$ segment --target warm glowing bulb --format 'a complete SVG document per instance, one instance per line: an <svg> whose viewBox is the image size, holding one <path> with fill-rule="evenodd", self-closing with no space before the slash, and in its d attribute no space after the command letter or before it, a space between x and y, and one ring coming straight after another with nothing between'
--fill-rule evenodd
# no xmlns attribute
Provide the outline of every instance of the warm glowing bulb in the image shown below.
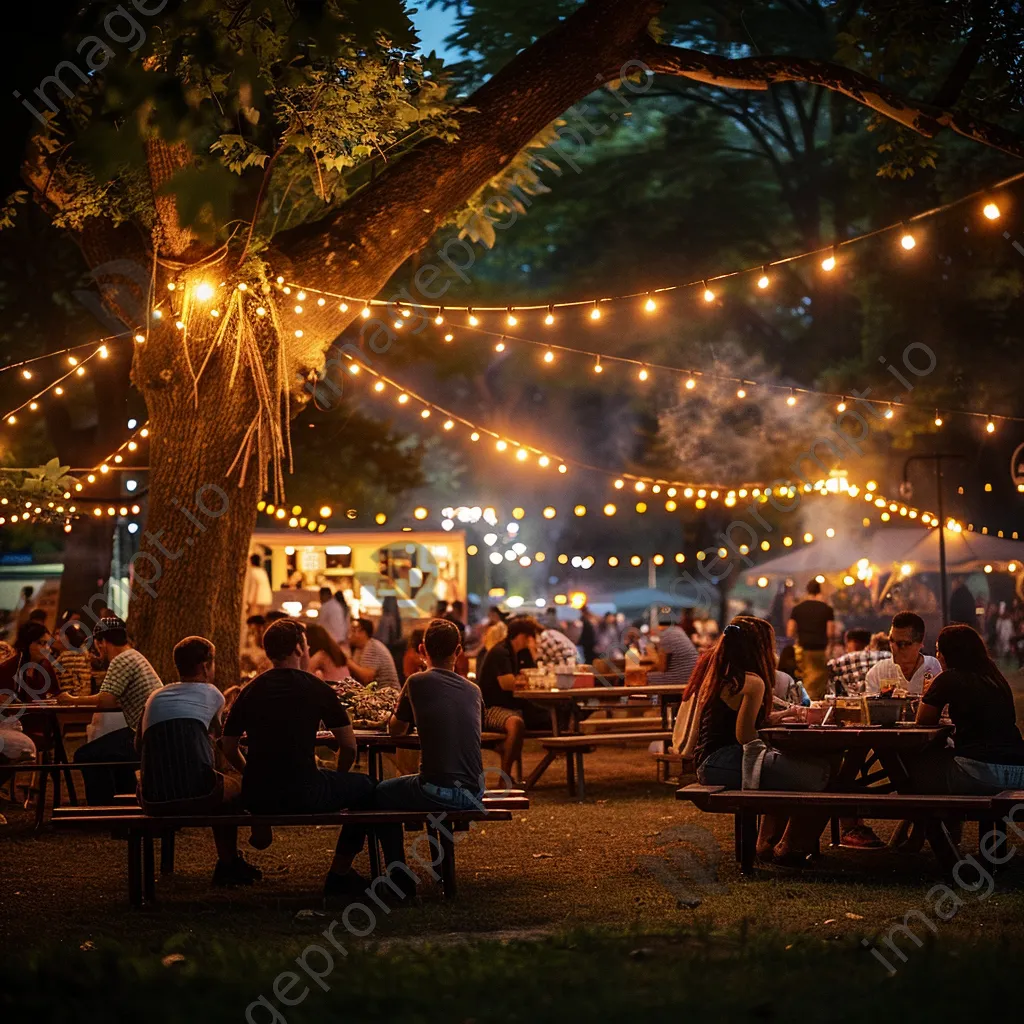
<svg viewBox="0 0 1024 1024"><path fill-rule="evenodd" d="M836 410L841 413L846 411L847 405L843 399L836 405Z"/></svg>
<svg viewBox="0 0 1024 1024"><path fill-rule="evenodd" d="M77 358L73 356L69 356L68 362L72 367L77 366L78 362Z"/></svg>
<svg viewBox="0 0 1024 1024"><path fill-rule="evenodd" d="M407 404L409 400L409 396L403 393L398 396L398 404Z"/></svg>
<svg viewBox="0 0 1024 1024"><path fill-rule="evenodd" d="M593 369L595 373L599 374L603 372L603 367L599 360L597 360L594 365Z"/></svg>
<svg viewBox="0 0 1024 1024"><path fill-rule="evenodd" d="M516 457L518 461L525 461L528 457L528 452L524 449L520 448L517 452Z"/></svg>
<svg viewBox="0 0 1024 1024"><path fill-rule="evenodd" d="M447 431L453 429L454 423L450 418L443 423L443 429Z"/></svg>
<svg viewBox="0 0 1024 1024"><path fill-rule="evenodd" d="M444 341L449 343L454 340L454 336L451 332L444 334Z"/></svg>
<svg viewBox="0 0 1024 1024"><path fill-rule="evenodd" d="M744 399L747 395L746 389L741 388L736 391L737 398Z"/></svg>
<svg viewBox="0 0 1024 1024"><path fill-rule="evenodd" d="M154 309L152 312L152 317L155 319L161 319L163 315L162 311L158 309Z"/></svg>
<svg viewBox="0 0 1024 1024"><path fill-rule="evenodd" d="M349 309L349 305L345 302L341 302L339 305L339 312L346 313Z"/></svg>
<svg viewBox="0 0 1024 1024"><path fill-rule="evenodd" d="M696 385L696 381L692 378L688 378L685 383L686 390L691 390L695 389Z"/></svg>
<svg viewBox="0 0 1024 1024"><path fill-rule="evenodd" d="M371 315L371 311L369 305L365 305L360 312L360 316L364 319L368 319Z"/></svg>
<svg viewBox="0 0 1024 1024"><path fill-rule="evenodd" d="M421 418L426 419L430 418L431 412L429 409L423 409L421 412Z"/></svg>
<svg viewBox="0 0 1024 1024"><path fill-rule="evenodd" d="M1001 212L997 204L993 202L989 202L984 207L982 212L985 217L990 220L995 220L999 218L1001 214Z"/></svg>
<svg viewBox="0 0 1024 1024"><path fill-rule="evenodd" d="M78 367L75 372L77 376L83 376L85 373L85 368L83 367Z"/></svg>
<svg viewBox="0 0 1024 1024"><path fill-rule="evenodd" d="M468 317L468 321L469 325L474 327L479 325L479 318L474 315L475 314L470 313Z"/></svg>
<svg viewBox="0 0 1024 1024"><path fill-rule="evenodd" d="M646 368L641 368L638 373L638 379L642 382L647 381L649 377L649 374Z"/></svg>
<svg viewBox="0 0 1024 1024"><path fill-rule="evenodd" d="M995 424L993 421L989 420L986 425L986 431L991 434L995 432Z"/></svg>
<svg viewBox="0 0 1024 1024"><path fill-rule="evenodd" d="M197 298L202 301L206 301L212 298L214 293L213 286L206 282L202 282L196 288L195 293Z"/></svg>
<svg viewBox="0 0 1024 1024"><path fill-rule="evenodd" d="M705 302L710 303L715 300L715 294L713 290L709 287L705 287L703 294L703 298Z"/></svg>
<svg viewBox="0 0 1024 1024"><path fill-rule="evenodd" d="M32 373L27 369L23 371L22 375L24 379L28 380L32 378Z"/></svg>
<svg viewBox="0 0 1024 1024"><path fill-rule="evenodd" d="M374 390L379 393L385 391L385 384L381 381L377 381L374 386Z"/></svg>
<svg viewBox="0 0 1024 1024"><path fill-rule="evenodd" d="M941 427L943 424L943 419L937 413L934 420L934 425L937 427Z"/></svg>
<svg viewBox="0 0 1024 1024"><path fill-rule="evenodd" d="M474 442L479 441L481 436L478 432L474 431L470 436L470 440Z"/></svg>
<svg viewBox="0 0 1024 1024"><path fill-rule="evenodd" d="M916 241L913 235L908 232L901 237L900 243L903 249L908 251L913 249L916 245Z"/></svg>
<svg viewBox="0 0 1024 1024"><path fill-rule="evenodd" d="M892 419L894 416L894 411L891 406L884 412L884 418L888 419Z"/></svg>
<svg viewBox="0 0 1024 1024"><path fill-rule="evenodd" d="M258 306L255 311L258 317L265 317L267 312L266 308L262 306Z"/></svg>
<svg viewBox="0 0 1024 1024"><path fill-rule="evenodd" d="M550 464L550 460L548 456L543 455L538 458L538 463L542 468L546 468Z"/></svg>
<svg viewBox="0 0 1024 1024"><path fill-rule="evenodd" d="M439 326L444 323L444 318L442 314L438 313L434 319L434 323Z"/></svg>
<svg viewBox="0 0 1024 1024"><path fill-rule="evenodd" d="M302 305L297 304L294 308L294 312L297 314L301 314L303 313L303 309Z"/></svg>
<svg viewBox="0 0 1024 1024"><path fill-rule="evenodd" d="M836 260L835 256L831 255L822 260L821 265L822 269L827 272L831 272L836 267Z"/></svg>
<svg viewBox="0 0 1024 1024"><path fill-rule="evenodd" d="M515 327L518 323L518 318L511 312L509 312L506 321L509 327Z"/></svg>
<svg viewBox="0 0 1024 1024"><path fill-rule="evenodd" d="M56 388L55 389L55 394L59 396L63 395L64 391L62 387L58 387Z"/></svg>
<svg viewBox="0 0 1024 1024"><path fill-rule="evenodd" d="M795 406L797 404L797 400L795 396L791 394L787 397L786 404L791 407Z"/></svg>
<svg viewBox="0 0 1024 1024"><path fill-rule="evenodd" d="M544 319L544 323L546 326L550 326L554 324L555 320L553 313L548 312Z"/></svg>
<svg viewBox="0 0 1024 1024"><path fill-rule="evenodd" d="M498 342L495 346L495 351L499 353L504 352L506 347L504 342Z"/></svg>
<svg viewBox="0 0 1024 1024"><path fill-rule="evenodd" d="M32 411L36 411L38 408L38 403L34 401L30 403L29 408Z"/></svg>
<svg viewBox="0 0 1024 1024"><path fill-rule="evenodd" d="M507 450L508 445L506 441L500 438L496 443L496 449L503 452L503 451Z"/></svg>
<svg viewBox="0 0 1024 1024"><path fill-rule="evenodd" d="M549 364L554 361L554 354L551 350L547 350L544 356L544 362Z"/></svg>
<svg viewBox="0 0 1024 1024"><path fill-rule="evenodd" d="M770 283L769 277L765 274L762 274L759 278L757 282L758 288L763 289L767 289Z"/></svg>
<svg viewBox="0 0 1024 1024"><path fill-rule="evenodd" d="M653 298L649 297L646 301L644 305L644 309L647 313L651 313L655 312L657 308L657 304Z"/></svg>
<svg viewBox="0 0 1024 1024"><path fill-rule="evenodd" d="M590 313L590 318L594 321L598 321L601 317L601 311L596 304L593 308Z"/></svg>
<svg viewBox="0 0 1024 1024"><path fill-rule="evenodd" d="M135 342L140 344L144 343L146 339L144 334L138 333L134 337Z"/></svg>

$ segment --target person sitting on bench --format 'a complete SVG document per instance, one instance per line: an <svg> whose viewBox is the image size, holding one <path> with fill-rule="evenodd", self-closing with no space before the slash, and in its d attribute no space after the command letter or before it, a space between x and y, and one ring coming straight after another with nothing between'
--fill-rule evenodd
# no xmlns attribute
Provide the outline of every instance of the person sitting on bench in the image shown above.
<svg viewBox="0 0 1024 1024"><path fill-rule="evenodd" d="M688 752L693 752L698 779L703 785L788 790L824 790L830 775L829 763L814 758L799 758L768 747L758 738L758 728L803 718L803 708L792 707L772 713L775 665L775 634L768 621L741 615L723 630L699 687L696 712L697 728L692 731ZM804 863L826 821L796 816L789 820L765 814L756 846L759 858L797 866Z"/></svg>
<svg viewBox="0 0 1024 1024"><path fill-rule="evenodd" d="M914 787L919 792L985 795L1024 787L1024 741L1017 726L1013 692L1006 679L991 658L980 635L968 624L951 624L940 631L937 640L937 655L942 671L924 692L917 712L916 723L928 727L937 727L944 706L948 706L950 717L955 727L954 747L923 755L907 764Z"/></svg>
<svg viewBox="0 0 1024 1024"><path fill-rule="evenodd" d="M351 721L334 688L308 671L310 654L304 624L289 618L274 621L265 631L262 644L274 667L243 688L234 702L225 725L222 746L226 759L242 773L242 798L245 808L255 814L311 814L335 812L343 809L366 810L372 806L373 783L368 776L350 772L358 752ZM364 894L367 883L352 870L352 862L365 843L365 830L357 826L344 826L324 886L325 899L352 899ZM315 755L316 737L321 724L333 733L338 746L337 771L318 769ZM390 863L404 859L401 825L378 827L378 836ZM243 757L238 742L244 734L247 739L247 754Z"/></svg>
<svg viewBox="0 0 1024 1024"><path fill-rule="evenodd" d="M527 722L536 728L550 728L548 716L540 709L514 696L515 678L522 669L536 667L536 639L541 631L539 624L532 617L522 616L508 620L506 637L489 650L478 669L478 679L485 706L483 728L505 734L505 739L501 745L501 771L510 779L514 764L521 762L522 750Z"/></svg>
<svg viewBox="0 0 1024 1024"><path fill-rule="evenodd" d="M452 621L436 618L428 624L420 649L427 659L428 670L410 675L403 689L396 709L389 722L391 736L405 736L415 726L419 734L421 751L419 774L402 776L379 783L374 796L374 806L383 809L439 810L448 809L479 809L485 787L481 751L483 699L478 686L458 674L453 669L462 650L460 631Z"/></svg>
<svg viewBox="0 0 1024 1024"><path fill-rule="evenodd" d="M104 710L121 708L126 725L81 746L74 754L74 763L136 761L135 734L139 727L148 697L163 685L152 666L142 654L130 646L124 621L116 616L100 618L93 632L93 646L97 654L109 663L99 693L95 696L76 696L63 692L57 696L58 703L88 706ZM134 769L96 768L83 772L87 803L91 805L110 805L116 793L134 791L136 786Z"/></svg>
<svg viewBox="0 0 1024 1024"><path fill-rule="evenodd" d="M208 639L192 635L180 641L172 650L179 681L155 690L148 699L137 738L141 765L140 802L146 814L156 816L183 816L241 812L241 788L238 779L216 772L211 730L219 731L225 699L215 684L215 647ZM263 877L261 871L246 862L237 849L237 826L213 826L218 858L213 875L214 886L250 885Z"/></svg>

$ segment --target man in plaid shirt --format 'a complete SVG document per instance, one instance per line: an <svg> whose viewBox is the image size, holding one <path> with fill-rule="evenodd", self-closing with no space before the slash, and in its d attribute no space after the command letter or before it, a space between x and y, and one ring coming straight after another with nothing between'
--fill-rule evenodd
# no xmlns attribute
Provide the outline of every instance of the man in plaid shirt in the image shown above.
<svg viewBox="0 0 1024 1024"><path fill-rule="evenodd" d="M846 653L828 662L829 678L836 695L860 696L865 692L865 683L868 672L879 661L891 658L891 652L887 650L879 650L871 643L872 635L868 629L851 629L846 632L845 638Z"/></svg>

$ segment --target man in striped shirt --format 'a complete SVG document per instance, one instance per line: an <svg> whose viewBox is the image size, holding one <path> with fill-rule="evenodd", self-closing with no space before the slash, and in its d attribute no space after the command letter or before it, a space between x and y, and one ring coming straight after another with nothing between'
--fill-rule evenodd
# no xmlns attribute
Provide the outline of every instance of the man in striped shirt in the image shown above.
<svg viewBox="0 0 1024 1024"><path fill-rule="evenodd" d="M98 654L108 660L108 668L99 693L95 696L75 696L69 693L59 693L57 701L63 704L74 704L95 708L102 712L123 711L126 725L80 747L74 754L74 763L136 761L135 734L141 722L146 703L151 693L163 685L146 657L129 645L125 622L116 616L99 619L93 634L93 644ZM87 803L91 805L110 805L116 793L135 791L134 769L95 768L84 772Z"/></svg>

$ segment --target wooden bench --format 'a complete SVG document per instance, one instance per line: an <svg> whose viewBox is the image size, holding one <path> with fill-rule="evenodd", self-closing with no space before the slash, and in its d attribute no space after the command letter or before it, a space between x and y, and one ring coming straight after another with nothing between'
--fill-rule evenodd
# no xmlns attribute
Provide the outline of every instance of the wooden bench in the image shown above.
<svg viewBox="0 0 1024 1024"><path fill-rule="evenodd" d="M584 754L592 753L596 748L640 743L647 744L657 741L670 741L672 735L670 731L645 731L645 732L595 734L586 735L575 734L546 738L539 741L546 752L541 761L531 774L524 787L528 790L534 785L554 759L563 754L566 760L566 777L570 794L581 800L585 798Z"/></svg>
<svg viewBox="0 0 1024 1024"><path fill-rule="evenodd" d="M72 780L71 772L82 772L92 769L122 768L136 772L139 768L139 761L89 762L82 763L66 762L43 762L27 760L3 766L3 773L10 773L10 789L12 801L16 801L17 776L24 773L36 773L40 775L35 813L35 825L37 829L42 827L45 815L47 784L52 778L54 791L53 798L53 807L59 807L62 801L61 786L61 774L63 773L68 792L68 796L72 803L77 803L77 793Z"/></svg>
<svg viewBox="0 0 1024 1024"><path fill-rule="evenodd" d="M667 783L678 784L684 771L693 769L693 759L676 753L655 753L651 755L656 765L657 781Z"/></svg>
<svg viewBox="0 0 1024 1024"><path fill-rule="evenodd" d="M898 793L874 793L870 790L852 793L754 790L737 790L695 784L677 789L677 799L690 801L700 810L710 813L725 813L734 815L735 854L743 874L753 870L759 816L763 814L783 815L817 813L824 818L841 817L897 820L920 819L924 821L927 838L944 869L951 869L961 857L944 823L946 819L959 819L979 822L983 831L988 831L997 815L995 809L1006 793L998 796L925 795Z"/></svg>
<svg viewBox="0 0 1024 1024"><path fill-rule="evenodd" d="M127 842L127 879L129 903L133 906L155 901L155 872L154 839L161 839L161 873L173 872L175 832L184 828L209 828L220 825L237 826L299 827L359 825L368 830L371 874L375 880L381 873L380 853L376 837L376 828L382 825L400 824L407 830L425 830L440 850L439 873L444 898L454 899L456 891L454 832L466 832L475 821L510 821L514 812L529 809L529 799L520 791L496 792L484 795L482 810L410 811L341 811L323 814L263 815L238 814L173 816L147 816L137 804L132 808L122 804L106 807L70 807L55 809L52 824L55 828L91 832L106 832ZM440 813L446 830L438 827Z"/></svg>

